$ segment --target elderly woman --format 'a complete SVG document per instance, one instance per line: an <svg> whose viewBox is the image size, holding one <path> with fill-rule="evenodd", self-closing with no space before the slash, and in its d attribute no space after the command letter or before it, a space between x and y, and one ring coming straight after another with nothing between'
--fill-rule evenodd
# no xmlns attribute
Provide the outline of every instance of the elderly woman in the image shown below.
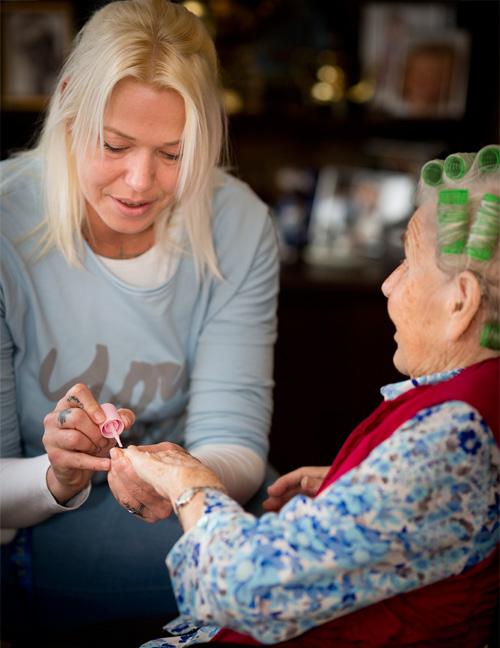
<svg viewBox="0 0 500 648"><path fill-rule="evenodd" d="M258 520L227 496L216 475L174 444L161 444L154 453L132 447L124 451L112 450L112 471L134 470L172 503L185 532L169 554L167 561L183 617L177 626L166 626L172 636L147 643L148 648L209 642L312 647L443 646L471 648L485 646L490 631L497 595L499 379L499 276L498 271L500 215L499 176L500 148L491 146L472 156L458 155L424 166L419 206L410 221L404 239L405 259L382 285L390 316L396 327L394 364L409 380L382 388L384 402L354 430L330 468L303 468L282 477L269 488L268 513Z"/></svg>

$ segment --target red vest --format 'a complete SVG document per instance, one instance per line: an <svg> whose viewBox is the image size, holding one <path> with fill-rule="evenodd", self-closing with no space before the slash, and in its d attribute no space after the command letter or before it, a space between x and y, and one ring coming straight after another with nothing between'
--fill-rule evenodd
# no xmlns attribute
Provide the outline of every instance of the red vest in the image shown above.
<svg viewBox="0 0 500 648"><path fill-rule="evenodd" d="M472 568L461 574L410 592L398 595L336 619L315 628L296 638L275 645L284 648L399 648L403 647L422 648L483 648L487 643L497 605L498 593L498 547L492 554ZM500 360L496 358L472 365L450 380L434 385L419 386L390 401L384 402L351 433L335 459L321 487L319 492L361 463L373 449L385 440L405 422L411 419L422 409L450 400L464 401L480 412L499 443L500 414L499 395ZM252 645L262 645L248 636L224 628L212 641L219 643L236 643Z"/></svg>

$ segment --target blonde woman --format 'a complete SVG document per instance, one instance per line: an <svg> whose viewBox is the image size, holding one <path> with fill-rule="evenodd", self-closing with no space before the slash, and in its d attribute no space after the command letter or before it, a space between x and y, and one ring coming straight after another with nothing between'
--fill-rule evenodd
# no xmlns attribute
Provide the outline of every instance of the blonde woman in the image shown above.
<svg viewBox="0 0 500 648"><path fill-rule="evenodd" d="M4 543L4 584L13 586L16 558L22 552L37 624L59 627L111 619L174 614L175 606L167 577L161 573L166 536L173 542L182 533L168 503L132 471L125 479L109 475L109 451L116 441L100 435L105 401L117 406L125 427L121 442L147 445L168 440L178 442L216 472L230 495L245 504L264 480L272 402L272 361L279 266L275 236L266 206L245 185L220 169L225 133L215 49L201 21L181 6L162 0L131 0L108 4L94 14L82 30L61 73L37 147L2 163L2 360L1 423L2 457L1 525Z"/></svg>

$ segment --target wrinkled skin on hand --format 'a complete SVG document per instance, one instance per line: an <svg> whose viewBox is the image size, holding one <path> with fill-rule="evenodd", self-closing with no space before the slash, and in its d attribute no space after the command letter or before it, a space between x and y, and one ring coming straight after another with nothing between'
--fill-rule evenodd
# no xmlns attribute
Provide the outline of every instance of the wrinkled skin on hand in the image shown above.
<svg viewBox="0 0 500 648"><path fill-rule="evenodd" d="M220 490L225 490L217 475L213 471L191 455L183 448L173 443L165 442L149 446L129 446L125 451L115 450L112 454L112 467L109 478L115 474L115 464L130 480L135 473L135 479L141 480L143 484L148 484L158 498L167 502L171 511L171 502L175 501L179 495L189 488L196 486L212 486Z"/></svg>
<svg viewBox="0 0 500 648"><path fill-rule="evenodd" d="M163 452L163 448L175 445L165 442L152 445L145 445L138 448L131 446L125 451L116 449L112 454L111 468L108 474L108 482L114 496L122 506L130 511L135 511L145 522L152 523L172 515L173 509L169 495L157 490L154 485L148 470L149 458L144 469L142 462L132 462L129 458L129 451L132 447L140 456L146 458L155 457ZM180 449L186 455L196 462L199 467L203 465L181 449Z"/></svg>

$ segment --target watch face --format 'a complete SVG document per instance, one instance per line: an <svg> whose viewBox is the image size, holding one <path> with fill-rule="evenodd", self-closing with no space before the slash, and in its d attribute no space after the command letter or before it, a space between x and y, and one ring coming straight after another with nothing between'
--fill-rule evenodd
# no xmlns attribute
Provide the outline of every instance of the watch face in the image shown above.
<svg viewBox="0 0 500 648"><path fill-rule="evenodd" d="M193 497L194 493L193 494L193 489L189 489L189 490L184 492L179 498L177 501L177 505L180 506L184 505L186 503Z"/></svg>

